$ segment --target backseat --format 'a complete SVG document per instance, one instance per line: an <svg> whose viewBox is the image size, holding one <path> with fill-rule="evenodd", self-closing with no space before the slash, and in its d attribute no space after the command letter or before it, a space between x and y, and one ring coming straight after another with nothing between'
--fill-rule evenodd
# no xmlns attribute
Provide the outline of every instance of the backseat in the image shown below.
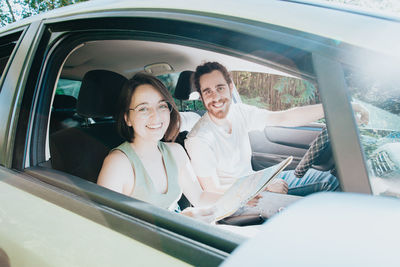
<svg viewBox="0 0 400 267"><path fill-rule="evenodd" d="M50 151L52 168L58 170L80 177L95 183L104 159L111 149L121 144L123 140L118 134L114 118L116 105L121 90L123 85L128 79L117 73L105 70L94 70L86 73L82 81L81 87L77 101L77 114L84 119L84 123L73 127L60 130L50 134Z"/></svg>
<svg viewBox="0 0 400 267"><path fill-rule="evenodd" d="M50 122L50 133L53 133L59 130L72 127L75 127L79 125L83 122L83 119L76 114L77 99L72 96L68 95L55 95L52 108Z"/></svg>

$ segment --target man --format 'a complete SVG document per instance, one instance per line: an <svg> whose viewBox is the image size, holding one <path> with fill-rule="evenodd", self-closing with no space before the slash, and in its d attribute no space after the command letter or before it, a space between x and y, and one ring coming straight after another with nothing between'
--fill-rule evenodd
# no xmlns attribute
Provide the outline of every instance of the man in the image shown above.
<svg viewBox="0 0 400 267"><path fill-rule="evenodd" d="M224 193L238 178L252 173L251 158L252 153L248 133L252 130L261 130L266 126L286 126L291 127L304 125L324 117L323 109L321 104L299 107L283 111L274 112L243 104L232 104L232 95L233 85L227 69L222 65L216 62L208 62L197 67L194 77L194 83L201 97L207 112L197 123L188 135L185 141L185 146L190 157L192 164L200 183L205 191ZM336 178L328 172L323 172L311 169L300 179L294 176L294 171L285 171L280 174L279 179L272 180L266 191L287 194L289 189L295 191L299 195L306 195L318 191L333 191L338 189L339 184Z"/></svg>

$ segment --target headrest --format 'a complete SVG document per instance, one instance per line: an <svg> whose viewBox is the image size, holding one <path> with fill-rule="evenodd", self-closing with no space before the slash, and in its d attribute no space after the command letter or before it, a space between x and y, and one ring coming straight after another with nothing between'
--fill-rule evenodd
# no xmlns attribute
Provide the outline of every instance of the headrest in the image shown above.
<svg viewBox="0 0 400 267"><path fill-rule="evenodd" d="M77 99L72 96L68 95L55 95L55 96L53 104L53 108L58 110L61 109L75 109L77 104Z"/></svg>
<svg viewBox="0 0 400 267"><path fill-rule="evenodd" d="M117 101L123 85L128 79L117 73L105 70L93 70L88 72L87 72L83 78L77 102L77 113L82 116L89 118L109 117L115 115Z"/></svg>
<svg viewBox="0 0 400 267"><path fill-rule="evenodd" d="M180 73L175 90L174 95L175 98L181 100L188 100L193 87L192 84L192 78L193 71L184 71Z"/></svg>

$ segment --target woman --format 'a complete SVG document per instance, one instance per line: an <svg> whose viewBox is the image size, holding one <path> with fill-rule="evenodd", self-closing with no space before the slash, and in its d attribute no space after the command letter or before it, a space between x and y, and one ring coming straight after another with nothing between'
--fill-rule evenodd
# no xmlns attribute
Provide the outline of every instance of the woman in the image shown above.
<svg viewBox="0 0 400 267"><path fill-rule="evenodd" d="M180 122L180 116L172 97L163 83L153 76L142 74L137 74L126 83L122 90L118 106L117 123L119 132L126 141L111 151L104 161L98 179L98 184L115 191L170 210L175 210L179 208L177 202L183 193L192 204L197 207L206 206L215 202L221 195L203 192L191 167L190 162L184 149L178 144L173 142L178 134ZM193 217L197 217L205 221L213 221L213 211L208 208L190 208L181 213Z"/></svg>

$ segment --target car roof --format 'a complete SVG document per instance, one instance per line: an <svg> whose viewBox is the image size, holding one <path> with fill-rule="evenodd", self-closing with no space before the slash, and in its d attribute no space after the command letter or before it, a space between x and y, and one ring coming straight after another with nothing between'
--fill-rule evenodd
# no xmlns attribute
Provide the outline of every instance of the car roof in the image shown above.
<svg viewBox="0 0 400 267"><path fill-rule="evenodd" d="M168 11L172 12L196 14L200 15L205 13L219 18L234 17L248 21L248 23L261 22L309 33L329 38L340 42L344 42L393 56L400 57L397 44L400 43L400 18L376 13L367 12L356 9L343 9L336 5L329 5L316 2L251 0L244 2L226 0L216 1L210 0L196 1L194 5L193 1L177 0L166 1L162 0L144 1L137 0L119 1L96 0L81 3L61 8L22 20L2 28L0 32L12 30L38 20L60 19L72 16L80 16L102 12L129 11Z"/></svg>

